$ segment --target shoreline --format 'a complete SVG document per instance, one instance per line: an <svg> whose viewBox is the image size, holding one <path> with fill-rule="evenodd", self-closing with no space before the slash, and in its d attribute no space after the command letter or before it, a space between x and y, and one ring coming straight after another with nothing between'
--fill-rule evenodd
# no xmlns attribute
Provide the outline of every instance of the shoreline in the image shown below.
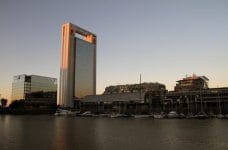
<svg viewBox="0 0 228 150"><path fill-rule="evenodd" d="M34 115L49 114L54 114L56 111L56 109L39 109L41 108L37 109L17 109L3 108L4 109L0 109L0 115L4 114L8 115L6 114L15 115Z"/></svg>

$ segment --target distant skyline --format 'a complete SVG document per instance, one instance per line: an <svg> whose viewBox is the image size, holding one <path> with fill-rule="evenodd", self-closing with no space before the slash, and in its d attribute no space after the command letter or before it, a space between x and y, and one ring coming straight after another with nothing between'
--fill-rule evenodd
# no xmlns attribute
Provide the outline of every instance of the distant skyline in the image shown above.
<svg viewBox="0 0 228 150"><path fill-rule="evenodd" d="M228 0L166 0L144 0L140 1L134 0L128 0L124 1L118 0L114 1L108 0L68 0L64 1L58 0L41 1L29 0L1 0L0 7L0 93L3 97L10 98L11 93L12 79L14 75L25 74L32 74L59 78L60 50L60 29L62 24L66 22L71 22L92 32L97 35L97 94L102 93L105 87L110 85L139 83L139 75L142 74L142 82L159 82L165 84L168 90L173 90L176 81L194 73L198 75L204 75L209 78L209 87L221 87L228 86L228 43Z"/></svg>

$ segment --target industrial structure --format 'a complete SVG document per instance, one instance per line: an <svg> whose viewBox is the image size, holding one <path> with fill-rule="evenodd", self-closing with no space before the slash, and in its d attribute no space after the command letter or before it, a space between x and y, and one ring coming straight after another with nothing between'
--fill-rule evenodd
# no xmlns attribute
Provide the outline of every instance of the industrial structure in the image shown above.
<svg viewBox="0 0 228 150"><path fill-rule="evenodd" d="M63 108L72 108L74 105L73 100L81 99L87 95L96 95L96 35L88 31L70 23L62 24L61 33L61 54L60 73L59 90L57 103Z"/></svg>

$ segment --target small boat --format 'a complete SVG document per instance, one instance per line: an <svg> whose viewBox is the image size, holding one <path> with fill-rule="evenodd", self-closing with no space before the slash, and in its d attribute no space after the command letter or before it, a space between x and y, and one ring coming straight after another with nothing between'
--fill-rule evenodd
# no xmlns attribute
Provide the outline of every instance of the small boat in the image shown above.
<svg viewBox="0 0 228 150"><path fill-rule="evenodd" d="M186 118L189 119L195 118L195 117L192 113L188 113L190 114L187 114Z"/></svg>
<svg viewBox="0 0 228 150"><path fill-rule="evenodd" d="M98 114L91 114L91 117L100 117L100 115Z"/></svg>
<svg viewBox="0 0 228 150"><path fill-rule="evenodd" d="M169 112L168 116L167 114L168 118L172 119L170 118L178 118L179 116L176 111L172 111L170 112Z"/></svg>
<svg viewBox="0 0 228 150"><path fill-rule="evenodd" d="M92 117L94 115L89 111L85 111L85 112L79 115L79 116L86 117Z"/></svg>
<svg viewBox="0 0 228 150"><path fill-rule="evenodd" d="M76 115L76 114L80 112L76 111L75 111L63 109L58 109L54 115L59 116L71 115L72 116Z"/></svg>
<svg viewBox="0 0 228 150"><path fill-rule="evenodd" d="M154 119L160 119L164 118L164 116L160 114L155 114L153 115Z"/></svg>
<svg viewBox="0 0 228 150"><path fill-rule="evenodd" d="M110 117L113 118L119 118L124 117L124 115L122 114L117 113L119 114L111 114Z"/></svg>
<svg viewBox="0 0 228 150"><path fill-rule="evenodd" d="M154 119L162 119L166 117L166 114L163 112L159 113L161 114L155 114L153 115Z"/></svg>
<svg viewBox="0 0 228 150"><path fill-rule="evenodd" d="M222 114L217 114L217 116L215 116L219 119L223 119L225 116Z"/></svg>
<svg viewBox="0 0 228 150"><path fill-rule="evenodd" d="M124 117L130 118L128 117L133 117L133 115L129 114L123 114L123 118Z"/></svg>
<svg viewBox="0 0 228 150"><path fill-rule="evenodd" d="M180 119L187 118L185 117L187 116L182 113L180 113L178 117Z"/></svg>
<svg viewBox="0 0 228 150"><path fill-rule="evenodd" d="M110 117L110 114L106 113L104 114L99 114L99 117Z"/></svg>
<svg viewBox="0 0 228 150"><path fill-rule="evenodd" d="M218 116L213 113L211 111L208 115L208 118L212 118L210 119L215 118Z"/></svg>
<svg viewBox="0 0 228 150"><path fill-rule="evenodd" d="M134 118L146 118L153 117L151 115L134 115Z"/></svg>
<svg viewBox="0 0 228 150"><path fill-rule="evenodd" d="M204 112L200 112L193 118L200 119L204 119L208 118L207 114Z"/></svg>

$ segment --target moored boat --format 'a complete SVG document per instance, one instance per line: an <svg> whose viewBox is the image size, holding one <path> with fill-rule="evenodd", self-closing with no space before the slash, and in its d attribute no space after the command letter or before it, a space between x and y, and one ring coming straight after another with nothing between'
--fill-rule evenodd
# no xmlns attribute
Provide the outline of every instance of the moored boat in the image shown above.
<svg viewBox="0 0 228 150"><path fill-rule="evenodd" d="M113 118L119 118L123 117L123 114L118 114L120 113L116 114L111 114L110 117Z"/></svg>
<svg viewBox="0 0 228 150"><path fill-rule="evenodd" d="M217 116L215 116L219 119L223 119L225 116L222 114L217 114Z"/></svg>
<svg viewBox="0 0 228 150"><path fill-rule="evenodd" d="M188 119L192 119L196 117L191 113L187 114L186 117Z"/></svg>
<svg viewBox="0 0 228 150"><path fill-rule="evenodd" d="M147 118L152 117L152 115L134 115L134 118Z"/></svg>
<svg viewBox="0 0 228 150"><path fill-rule="evenodd" d="M167 117L171 119L171 118L175 119L173 118L178 118L179 116L176 111L172 111L168 113L170 114L166 115L169 116Z"/></svg>
<svg viewBox="0 0 228 150"><path fill-rule="evenodd" d="M111 115L107 113L103 113L105 114L99 114L99 117L110 117Z"/></svg>
<svg viewBox="0 0 228 150"><path fill-rule="evenodd" d="M162 111L159 115L158 113L153 115L154 119L162 119L166 117L166 114L163 112Z"/></svg>
<svg viewBox="0 0 228 150"><path fill-rule="evenodd" d="M207 117L212 119L217 117L218 116L211 112L207 115L209 116Z"/></svg>
<svg viewBox="0 0 228 150"><path fill-rule="evenodd" d="M164 116L160 114L155 114L153 115L154 119L160 119L164 118Z"/></svg>
<svg viewBox="0 0 228 150"><path fill-rule="evenodd" d="M79 116L86 117L92 117L94 115L89 111L85 111L84 113L80 114L79 115Z"/></svg>
<svg viewBox="0 0 228 150"><path fill-rule="evenodd" d="M182 113L180 113L178 117L180 119L186 118L186 115Z"/></svg>
<svg viewBox="0 0 228 150"><path fill-rule="evenodd" d="M208 117L208 115L204 112L200 112L196 115L195 116L194 118L199 119L207 119Z"/></svg>
<svg viewBox="0 0 228 150"><path fill-rule="evenodd" d="M64 109L58 109L54 115L59 116L71 115L72 116L77 115L75 114L79 113L79 111L75 111Z"/></svg>

